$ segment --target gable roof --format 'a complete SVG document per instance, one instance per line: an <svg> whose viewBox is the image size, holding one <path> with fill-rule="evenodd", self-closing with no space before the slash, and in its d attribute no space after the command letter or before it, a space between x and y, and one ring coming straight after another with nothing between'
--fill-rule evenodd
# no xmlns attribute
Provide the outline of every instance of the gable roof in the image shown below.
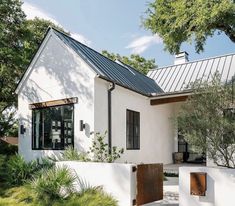
<svg viewBox="0 0 235 206"><path fill-rule="evenodd" d="M231 80L235 73L235 54L229 54L227 55L220 56L186 63L182 64L169 66L152 70L148 72L147 76L155 80L155 81L161 88L165 93L174 93L187 91L189 89L189 85L199 80L211 82L213 74L217 71L221 76L221 82L226 83Z"/></svg>
<svg viewBox="0 0 235 206"><path fill-rule="evenodd" d="M133 68L127 65L113 61L103 55L83 44L79 42L67 35L55 29L52 29L55 34L68 46L76 52L84 61L90 65L92 69L96 72L99 77L115 83L119 85L132 90L139 93L147 96L151 96L151 93L162 93L162 91L159 87L154 80L139 72Z"/></svg>

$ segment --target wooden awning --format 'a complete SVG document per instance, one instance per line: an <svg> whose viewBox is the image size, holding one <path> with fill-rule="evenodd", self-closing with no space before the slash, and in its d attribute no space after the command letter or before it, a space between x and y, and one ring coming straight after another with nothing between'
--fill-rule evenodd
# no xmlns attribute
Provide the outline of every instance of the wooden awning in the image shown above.
<svg viewBox="0 0 235 206"><path fill-rule="evenodd" d="M181 96L167 96L154 99L151 99L150 101L150 105L158 105L170 103L181 102L183 102L187 100L189 96L189 94L185 95L185 94Z"/></svg>
<svg viewBox="0 0 235 206"><path fill-rule="evenodd" d="M66 105L70 104L74 104L78 102L78 98L76 97L71 97L73 98L68 98L57 100L48 101L44 102L35 103L29 104L29 109L36 109L49 107L56 106Z"/></svg>

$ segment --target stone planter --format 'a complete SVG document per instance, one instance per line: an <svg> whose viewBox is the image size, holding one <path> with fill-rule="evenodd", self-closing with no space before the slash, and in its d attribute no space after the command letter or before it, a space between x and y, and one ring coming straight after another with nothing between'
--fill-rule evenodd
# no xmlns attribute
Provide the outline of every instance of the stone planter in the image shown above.
<svg viewBox="0 0 235 206"><path fill-rule="evenodd" d="M174 164L178 164L183 163L183 153L181 152L174 152L173 155L173 162Z"/></svg>

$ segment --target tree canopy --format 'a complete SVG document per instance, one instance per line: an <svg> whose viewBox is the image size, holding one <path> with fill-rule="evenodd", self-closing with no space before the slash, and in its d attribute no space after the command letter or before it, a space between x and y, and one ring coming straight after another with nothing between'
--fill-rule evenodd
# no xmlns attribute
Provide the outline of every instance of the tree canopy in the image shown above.
<svg viewBox="0 0 235 206"><path fill-rule="evenodd" d="M143 57L139 56L141 55L133 54L129 56L131 57L126 56L122 56L119 54L109 53L109 52L105 50L101 53L113 61L118 60L132 67L138 71L144 74L147 74L150 69L153 69L157 67L156 63L155 65L155 60L153 59L148 60Z"/></svg>
<svg viewBox="0 0 235 206"><path fill-rule="evenodd" d="M197 83L193 86L194 92L191 97L182 107L178 117L178 125L181 131L181 135L183 135L187 142L191 144L196 152L207 154L210 159L214 161L214 163L220 166L230 167L235 168L235 101L232 103L232 89L231 84L225 85L221 84L220 77L217 73L211 83L206 83L205 81L199 89Z"/></svg>
<svg viewBox="0 0 235 206"><path fill-rule="evenodd" d="M154 2L150 3L146 12L146 17L143 22L144 27L149 30L154 34L159 34L163 39L165 45L165 49L172 53L177 53L180 51L180 47L183 42L195 43L195 49L198 53L203 51L206 39L214 34L216 31L225 33L230 39L235 44L235 5L234 1L230 0L160 0L154 0Z"/></svg>
<svg viewBox="0 0 235 206"><path fill-rule="evenodd" d="M49 21L41 19L36 18L32 20L27 20L25 15L21 8L22 2L19 0L2 0L0 4L0 72L0 126L1 124L0 132L0 136L3 135L6 128L13 124L13 115L4 115L4 111L8 110L9 111L14 112L11 108L16 106L16 96L14 93L17 83L23 73L26 69L33 55L36 51L49 25L61 30L63 29Z"/></svg>

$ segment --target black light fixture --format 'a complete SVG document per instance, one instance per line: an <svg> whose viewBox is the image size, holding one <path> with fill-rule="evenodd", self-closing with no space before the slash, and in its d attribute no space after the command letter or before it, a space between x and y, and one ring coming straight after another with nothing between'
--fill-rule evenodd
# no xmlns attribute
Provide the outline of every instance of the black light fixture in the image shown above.
<svg viewBox="0 0 235 206"><path fill-rule="evenodd" d="M84 125L83 120L80 120L80 131L83 131L85 128L85 123Z"/></svg>
<svg viewBox="0 0 235 206"><path fill-rule="evenodd" d="M20 125L20 134L22 134L23 135L26 131L26 127L25 129L24 125Z"/></svg>

